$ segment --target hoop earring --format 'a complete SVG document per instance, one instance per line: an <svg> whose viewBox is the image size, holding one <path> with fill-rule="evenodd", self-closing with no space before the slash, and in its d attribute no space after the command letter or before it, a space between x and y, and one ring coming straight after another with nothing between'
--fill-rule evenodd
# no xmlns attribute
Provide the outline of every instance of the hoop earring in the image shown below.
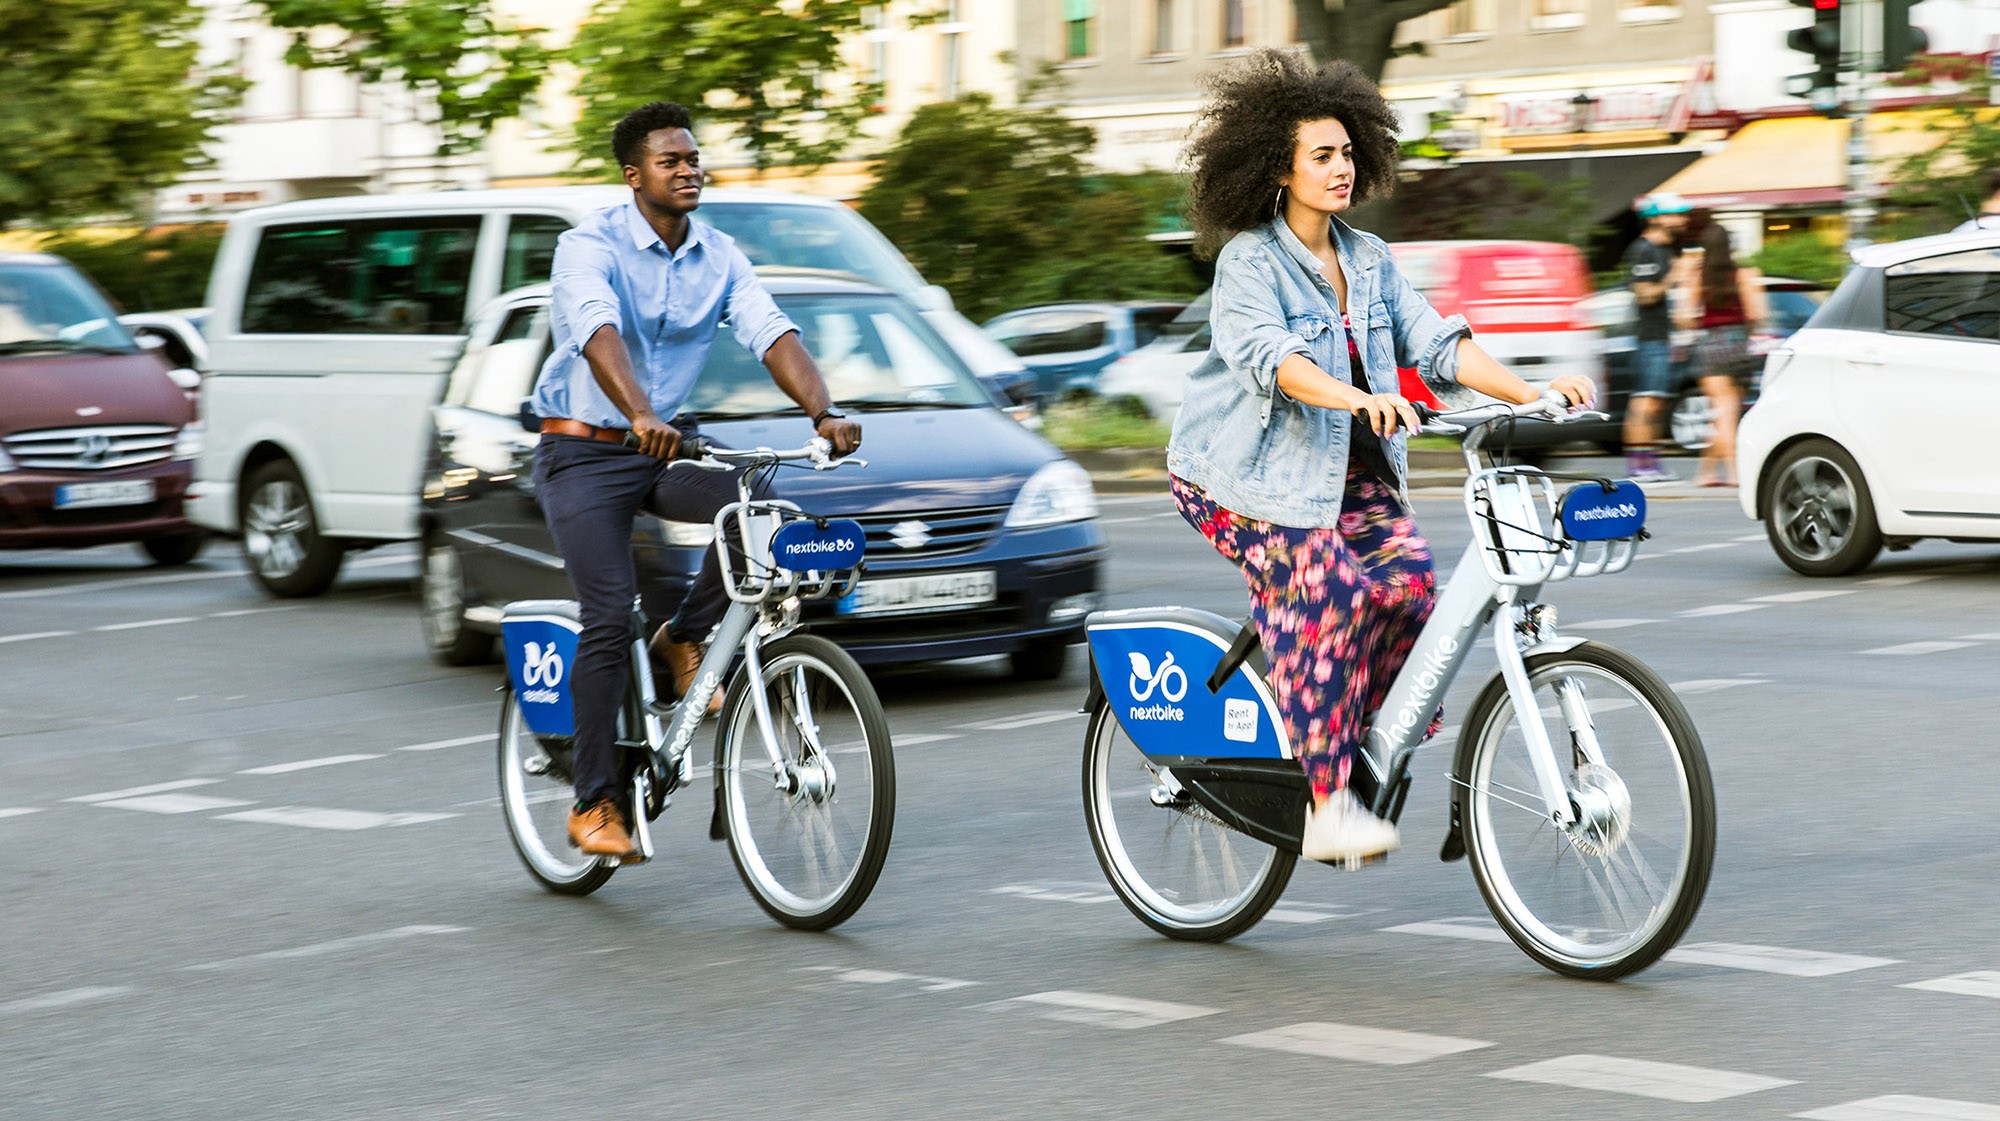
<svg viewBox="0 0 2000 1121"><path fill-rule="evenodd" d="M1278 190L1274 203L1274 215L1282 214L1285 189L1281 186Z"/></svg>

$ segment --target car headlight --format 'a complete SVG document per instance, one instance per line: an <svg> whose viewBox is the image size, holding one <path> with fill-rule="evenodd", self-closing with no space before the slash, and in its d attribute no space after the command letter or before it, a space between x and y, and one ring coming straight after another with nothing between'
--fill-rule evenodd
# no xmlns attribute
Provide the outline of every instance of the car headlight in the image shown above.
<svg viewBox="0 0 2000 1121"><path fill-rule="evenodd" d="M714 541L715 531L713 522L694 522L659 519L666 543L671 546L694 547L706 547Z"/></svg>
<svg viewBox="0 0 2000 1121"><path fill-rule="evenodd" d="M185 425L177 435L173 451L173 459L195 459L202 453L204 444L204 423L197 419Z"/></svg>
<svg viewBox="0 0 2000 1121"><path fill-rule="evenodd" d="M1088 474L1074 462L1064 459L1047 464L1039 469L1021 489L1003 524L1009 528L1022 528L1089 519L1097 516L1098 508Z"/></svg>

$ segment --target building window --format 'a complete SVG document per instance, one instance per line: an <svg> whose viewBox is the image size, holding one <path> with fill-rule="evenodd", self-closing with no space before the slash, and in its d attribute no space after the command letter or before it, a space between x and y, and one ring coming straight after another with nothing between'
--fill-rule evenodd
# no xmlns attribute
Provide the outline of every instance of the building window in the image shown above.
<svg viewBox="0 0 2000 1121"><path fill-rule="evenodd" d="M1063 47L1065 60L1081 60L1093 57L1097 10L1096 0L1063 0Z"/></svg>
<svg viewBox="0 0 2000 1121"><path fill-rule="evenodd" d="M1626 23L1651 23L1678 20L1683 12L1679 0L1619 0L1619 19Z"/></svg>
<svg viewBox="0 0 2000 1121"><path fill-rule="evenodd" d="M1529 0L1529 28L1534 31L1562 30L1581 27L1585 22L1586 0Z"/></svg>
<svg viewBox="0 0 2000 1121"><path fill-rule="evenodd" d="M1448 7L1440 10L1433 17L1431 37L1437 39L1472 38L1491 36L1495 30L1497 0L1458 0Z"/></svg>
<svg viewBox="0 0 2000 1121"><path fill-rule="evenodd" d="M940 35L940 63L939 86L941 96L947 100L956 100L961 94L961 34L955 31Z"/></svg>
<svg viewBox="0 0 2000 1121"><path fill-rule="evenodd" d="M888 25L885 9L881 4L862 9L862 21L864 29L864 39L868 45L869 58L868 69L870 82L883 87L885 96L889 73L889 52L894 33Z"/></svg>
<svg viewBox="0 0 2000 1121"><path fill-rule="evenodd" d="M1151 54L1156 55L1170 55L1180 53L1182 49L1179 36L1179 0L1154 0Z"/></svg>
<svg viewBox="0 0 2000 1121"><path fill-rule="evenodd" d="M1243 47L1246 43L1246 0L1222 0L1221 46L1226 49Z"/></svg>

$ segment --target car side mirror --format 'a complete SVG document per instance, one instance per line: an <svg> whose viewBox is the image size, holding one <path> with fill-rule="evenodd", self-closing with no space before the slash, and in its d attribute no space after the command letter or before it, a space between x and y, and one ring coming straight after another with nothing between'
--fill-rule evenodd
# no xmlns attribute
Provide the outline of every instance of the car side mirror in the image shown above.
<svg viewBox="0 0 2000 1121"><path fill-rule="evenodd" d="M165 340L155 335L148 333L140 333L135 336L135 341L142 350L155 353L162 353L166 348Z"/></svg>
<svg viewBox="0 0 2000 1121"><path fill-rule="evenodd" d="M523 430L532 433L539 434L541 430L541 423L542 419L533 409L532 399L524 398L520 404L518 416L520 424Z"/></svg>
<svg viewBox="0 0 2000 1121"><path fill-rule="evenodd" d="M940 312L953 310L954 302L948 290L939 285L929 283L915 294L915 301L921 310L928 312Z"/></svg>

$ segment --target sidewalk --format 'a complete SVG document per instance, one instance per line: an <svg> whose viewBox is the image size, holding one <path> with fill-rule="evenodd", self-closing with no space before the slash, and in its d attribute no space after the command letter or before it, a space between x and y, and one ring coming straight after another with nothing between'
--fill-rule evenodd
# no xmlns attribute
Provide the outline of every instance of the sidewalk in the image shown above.
<svg viewBox="0 0 2000 1121"><path fill-rule="evenodd" d="M1101 494L1165 493L1167 486L1163 449L1063 449L1065 454L1089 472L1095 489ZM1411 451L1409 485L1412 490L1459 490L1467 474L1461 453L1456 450L1420 448ZM1734 488L1697 488L1690 480L1695 464L1693 456L1667 460L1667 465L1682 477L1674 482L1645 485L1646 493L1659 497L1725 497L1734 502L1738 491ZM1553 471L1616 478L1625 477L1625 466L1619 457L1600 454L1560 454L1543 465Z"/></svg>

